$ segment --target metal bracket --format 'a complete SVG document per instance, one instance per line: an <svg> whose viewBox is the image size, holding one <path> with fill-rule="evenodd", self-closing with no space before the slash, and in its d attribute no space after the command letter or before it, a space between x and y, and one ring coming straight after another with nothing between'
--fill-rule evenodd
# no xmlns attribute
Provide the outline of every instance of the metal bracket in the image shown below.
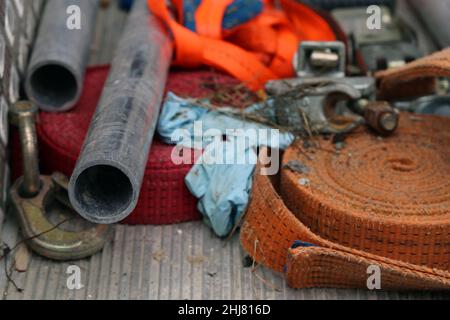
<svg viewBox="0 0 450 320"><path fill-rule="evenodd" d="M270 96L274 97L277 120L279 124L288 128L292 132L308 130L323 133L342 133L351 131L365 122L362 117L345 111L345 102L350 103L362 98L372 100L375 95L375 79L368 77L345 77L346 58L345 45L341 42L314 42L310 41L301 43L299 50L298 58L295 62L299 78L284 80L269 81L266 85L266 91Z"/></svg>
<svg viewBox="0 0 450 320"><path fill-rule="evenodd" d="M339 83L347 85L352 87L359 91L361 98L369 100L374 100L376 91L376 86L375 79L371 77L354 77L334 78L316 77L314 78L297 78L282 80L278 80L270 81L267 83L265 88L267 93L271 96L276 96L281 95L294 88L300 88L298 87L313 85L317 83Z"/></svg>
<svg viewBox="0 0 450 320"><path fill-rule="evenodd" d="M376 90L375 79L371 77L345 77L346 59L345 45L341 42L303 42L299 48L298 58L295 62L299 78L286 80L271 81L266 84L266 92L273 97L278 124L286 128L292 132L329 133L333 134L350 132L360 125L365 123L380 135L388 135L396 130L398 123L398 115L387 102L374 102ZM357 108L362 102L366 103L365 108Z"/></svg>
<svg viewBox="0 0 450 320"><path fill-rule="evenodd" d="M345 45L341 42L336 41L332 42L306 41L302 41L299 47L299 51L294 59L294 65L298 77L327 77L340 78L345 77L346 57Z"/></svg>
<svg viewBox="0 0 450 320"><path fill-rule="evenodd" d="M25 241L33 251L45 257L56 260L76 260L90 256L102 249L105 243L109 240L112 233L112 226L91 224L82 231L69 231L69 229L79 229L79 225L73 221L73 217L80 219L71 208L67 193L68 179L60 173L55 173L51 177L39 175L35 119L37 112L37 107L28 102L17 102L10 111L11 122L18 127L21 143L24 167L24 176L17 180L13 185L10 192L12 207L17 214ZM61 205L66 209L49 212L50 206L57 203ZM68 213L63 211L68 211L72 218L67 219ZM55 223L51 220L60 220L60 223Z"/></svg>
<svg viewBox="0 0 450 320"><path fill-rule="evenodd" d="M41 186L41 190L35 197L29 198L25 198L20 195L20 189L24 179L20 179L11 187L11 201L19 219L21 230L27 244L32 250L41 255L50 259L59 260L76 260L88 257L101 250L106 242L110 239L112 228L107 225L97 225L87 230L78 232L73 232L64 230L60 227L49 221L46 211L51 202L58 201L65 205L62 199L67 198L67 178L61 174L56 173L51 176L40 176ZM63 220L69 225L71 221Z"/></svg>
<svg viewBox="0 0 450 320"><path fill-rule="evenodd" d="M294 132L303 131L326 133L342 133L349 132L365 122L362 117L353 114L341 115L336 112L341 102L358 100L362 97L361 92L354 87L346 83L338 81L324 81L320 79L293 79L287 81L294 81L299 80L296 86L290 87L283 81L274 81L270 83L272 93L276 91L275 104L275 110L278 123L283 126Z"/></svg>

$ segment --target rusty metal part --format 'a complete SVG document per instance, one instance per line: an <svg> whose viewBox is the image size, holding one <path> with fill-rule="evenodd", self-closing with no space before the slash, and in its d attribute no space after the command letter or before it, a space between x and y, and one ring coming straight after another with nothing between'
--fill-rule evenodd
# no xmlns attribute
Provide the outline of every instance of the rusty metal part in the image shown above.
<svg viewBox="0 0 450 320"><path fill-rule="evenodd" d="M303 87L314 86L320 83L325 84L339 83L353 87L360 92L362 98L370 100L375 98L375 90L376 88L375 79L371 77L351 77L337 78L315 77L310 78L297 78L280 80L268 81L265 88L268 95L273 96L283 95L283 94L296 88Z"/></svg>
<svg viewBox="0 0 450 320"><path fill-rule="evenodd" d="M42 187L37 196L30 198L21 197L20 190L24 180L20 179L11 187L11 200L14 209L18 216L23 236L27 241L27 245L35 252L50 259L59 260L76 260L88 257L96 253L102 249L104 245L110 238L112 229L106 225L99 225L81 232L75 232L63 230L59 226L52 223L47 216L46 209L51 201L59 201L58 197L64 197L64 195L60 195L64 190L60 188L55 181L62 178L55 175L51 177L47 176L41 176L41 183ZM63 224L68 224L71 222L68 221Z"/></svg>
<svg viewBox="0 0 450 320"><path fill-rule="evenodd" d="M11 188L10 194L12 206L18 217L22 232L27 244L37 253L48 258L58 260L73 260L87 257L101 250L110 237L112 229L110 226L100 225L93 226L84 231L68 231L62 228L71 226L70 219L64 220L59 224L52 223L49 209L51 204L58 202L64 206L70 205L67 194L68 179L61 174L56 173L51 176L39 176L38 155L35 120L38 109L29 102L17 102L11 110L11 120L19 129L23 154L24 176L18 179ZM72 210L72 216L78 217Z"/></svg>
<svg viewBox="0 0 450 320"><path fill-rule="evenodd" d="M110 73L94 116L80 156L70 181L69 188L70 201L77 212L86 219L93 222L109 224L124 220L136 207L150 148L156 127L173 51L173 44L170 35L160 20L149 11L145 0L136 0L115 56Z"/></svg>
<svg viewBox="0 0 450 320"><path fill-rule="evenodd" d="M306 133L340 133L349 132L353 130L364 122L361 117L353 115L341 116L336 111L339 103L349 101L357 100L361 98L361 93L354 87L345 83L337 82L323 82L319 80L315 82L311 79L308 83L285 92L282 94L274 97L275 110L278 123L294 132Z"/></svg>
<svg viewBox="0 0 450 320"><path fill-rule="evenodd" d="M395 109L386 101L370 101L364 108L364 118L368 126L374 130L379 134L384 136L392 134L397 129L399 120L399 116Z"/></svg>
<svg viewBox="0 0 450 320"><path fill-rule="evenodd" d="M278 123L295 133L330 133L334 134L347 133L364 123L361 113L353 114L350 109L358 101L367 101L375 99L375 80L370 77L345 77L346 58L345 45L341 42L320 42L310 41L301 43L299 50L298 59L294 62L299 78L271 81L266 84L266 92L274 99L275 110ZM384 125L389 126L389 119L385 116L382 121Z"/></svg>

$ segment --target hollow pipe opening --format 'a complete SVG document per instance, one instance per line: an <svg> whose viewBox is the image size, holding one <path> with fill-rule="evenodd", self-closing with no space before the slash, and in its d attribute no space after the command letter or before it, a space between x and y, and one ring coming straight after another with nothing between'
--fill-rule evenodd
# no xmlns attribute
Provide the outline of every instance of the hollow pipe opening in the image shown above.
<svg viewBox="0 0 450 320"><path fill-rule="evenodd" d="M32 100L38 104L42 108L49 111L63 111L71 107L75 104L78 97L80 88L76 77L73 72L63 65L54 63L52 64L46 64L39 66L33 70L29 78L28 87L28 94Z"/></svg>
<svg viewBox="0 0 450 320"><path fill-rule="evenodd" d="M77 211L84 217L91 222L107 224L118 222L129 214L133 208L130 208L133 203L134 195L132 183L127 175L119 169L110 165L95 165L83 170L74 181L74 191L71 197L71 201Z"/></svg>

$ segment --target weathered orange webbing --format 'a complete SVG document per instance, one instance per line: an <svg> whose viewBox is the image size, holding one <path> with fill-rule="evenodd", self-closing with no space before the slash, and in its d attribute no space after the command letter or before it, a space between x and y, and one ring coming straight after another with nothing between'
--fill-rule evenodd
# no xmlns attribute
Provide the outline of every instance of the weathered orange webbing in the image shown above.
<svg viewBox="0 0 450 320"><path fill-rule="evenodd" d="M289 161L297 161L308 169L300 173L283 167L280 177L271 177L255 174L251 201L241 229L241 241L244 248L256 261L281 272L285 271L289 285L296 288L317 287L350 287L367 288L367 270L370 265L381 267L381 289L450 289L450 119L443 117L402 115L397 134L381 140L362 129L347 138L345 148L338 152L330 140L320 140L320 148L305 148L300 142L287 150L283 158L285 166ZM298 240L316 245L291 249L292 244Z"/></svg>

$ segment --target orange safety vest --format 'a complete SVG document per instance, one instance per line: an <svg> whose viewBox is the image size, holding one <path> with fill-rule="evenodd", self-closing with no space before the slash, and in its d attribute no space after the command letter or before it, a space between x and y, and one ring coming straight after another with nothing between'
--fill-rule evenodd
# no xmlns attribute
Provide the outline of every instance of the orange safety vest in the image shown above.
<svg viewBox="0 0 450 320"><path fill-rule="evenodd" d="M337 38L328 23L314 11L308 7L293 0L280 0L282 11L276 8L271 0L263 0L264 8L261 14L249 21L231 30L222 30L222 21L224 13L227 7L234 0L203 0L198 8L195 17L197 32L192 31L183 26L182 22L175 20L168 8L165 0L147 0L150 10L167 24L171 30L174 38L176 52L174 65L189 67L198 67L202 65L207 65L223 70L241 81L251 89L256 91L262 89L267 81L281 78L292 77L294 73L293 58L297 50L300 41L333 41ZM172 0L173 6L177 10L178 16L182 18L182 0Z"/></svg>

